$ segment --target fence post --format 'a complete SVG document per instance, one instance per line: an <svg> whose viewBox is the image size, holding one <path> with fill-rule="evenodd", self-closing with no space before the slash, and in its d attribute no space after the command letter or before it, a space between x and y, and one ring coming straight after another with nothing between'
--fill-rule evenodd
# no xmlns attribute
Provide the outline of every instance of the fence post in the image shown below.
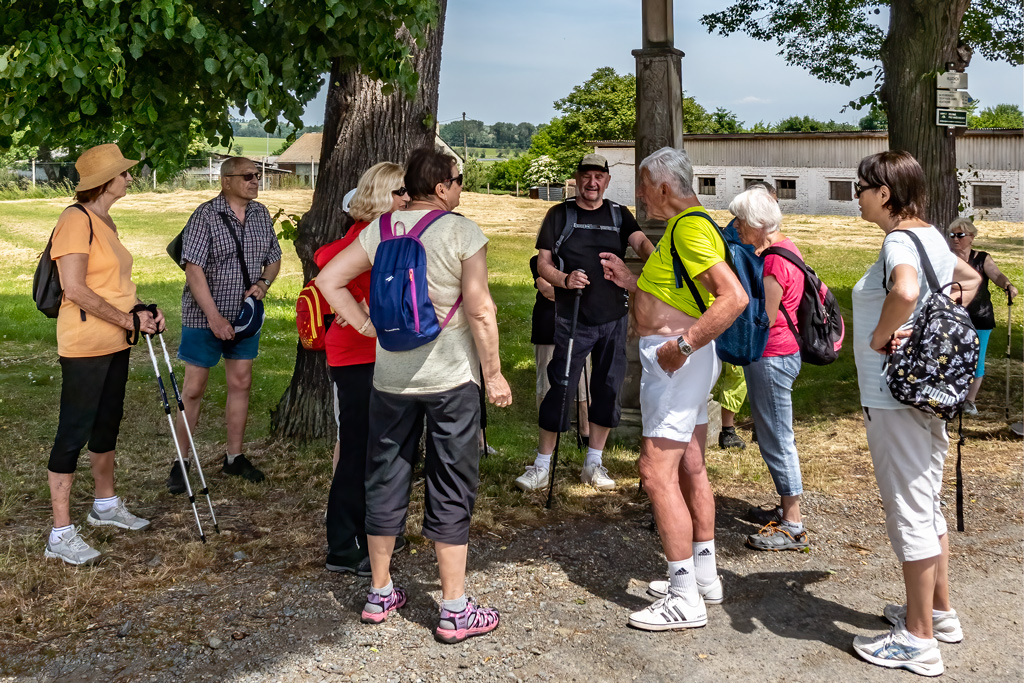
<svg viewBox="0 0 1024 683"><path fill-rule="evenodd" d="M213 184L212 169L212 157L208 157L208 176L209 182L212 186Z"/></svg>
<svg viewBox="0 0 1024 683"><path fill-rule="evenodd" d="M153 180L153 189L156 190L157 186L157 173L155 168L154 167L152 176Z"/></svg>
<svg viewBox="0 0 1024 683"><path fill-rule="evenodd" d="M490 195L490 184L488 181L487 186L487 194Z"/></svg>
<svg viewBox="0 0 1024 683"><path fill-rule="evenodd" d="M315 191L315 178L316 174L315 163L314 159L311 156L311 189Z"/></svg>
<svg viewBox="0 0 1024 683"><path fill-rule="evenodd" d="M520 184L518 180L517 179L516 186L516 197L519 197L520 193Z"/></svg>
<svg viewBox="0 0 1024 683"><path fill-rule="evenodd" d="M36 161L33 157L32 162L32 187L35 188L36 186Z"/></svg>
<svg viewBox="0 0 1024 683"><path fill-rule="evenodd" d="M267 183L266 170L266 158L264 158L262 166L261 186L262 184L261 190L265 191Z"/></svg>

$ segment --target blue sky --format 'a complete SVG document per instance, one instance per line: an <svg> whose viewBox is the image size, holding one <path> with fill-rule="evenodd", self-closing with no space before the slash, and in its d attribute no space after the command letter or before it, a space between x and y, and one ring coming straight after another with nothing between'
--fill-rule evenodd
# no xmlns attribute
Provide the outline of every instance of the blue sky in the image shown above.
<svg viewBox="0 0 1024 683"><path fill-rule="evenodd" d="M441 68L438 117L441 123L466 116L492 124L497 121L544 123L557 113L552 106L599 67L610 66L620 73L635 71L635 60L630 51L641 46L641 0L590 0L586 2L550 0L449 0ZM758 121L774 122L791 115L809 115L819 119L856 122L864 113L842 109L846 103L871 89L866 80L847 87L820 82L798 67L787 66L774 44L755 41L741 34L725 37L709 34L699 21L700 15L729 6L728 0L707 0L703 2L677 1L674 6L675 45L687 54L683 61L683 89L710 111L720 106L734 111L748 126ZM976 55L968 69L971 96L988 106L1004 102L1021 103L1024 98L1024 68L989 62ZM323 98L317 98L308 108L304 119L308 124L322 123Z"/></svg>

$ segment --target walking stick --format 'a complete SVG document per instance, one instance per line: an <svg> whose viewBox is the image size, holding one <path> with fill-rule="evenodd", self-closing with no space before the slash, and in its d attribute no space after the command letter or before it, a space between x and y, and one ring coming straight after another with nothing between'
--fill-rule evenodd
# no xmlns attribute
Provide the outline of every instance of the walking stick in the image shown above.
<svg viewBox="0 0 1024 683"><path fill-rule="evenodd" d="M558 429L556 433L556 442L552 458L546 509L550 509L553 491L553 486L558 459L561 433L561 425L566 409L566 402L574 342L576 332L582 289L577 289L574 301L569 337L566 362L563 380L564 388L560 410L558 417Z"/></svg>
<svg viewBox="0 0 1024 683"><path fill-rule="evenodd" d="M1008 285L1006 290L1007 298L1007 338L1006 357L1005 388L1005 417L1008 422L1010 418L1010 381L1012 332L1012 317L1011 313L1012 299Z"/></svg>
<svg viewBox="0 0 1024 683"><path fill-rule="evenodd" d="M177 461L183 472L187 495L192 508L202 542L206 544L206 538L200 520L195 502L195 497L192 491L185 469L184 460L178 442L168 399L163 382L158 362L152 346L150 334L145 334L146 340L156 376L164 410L167 417L177 456Z"/></svg>
<svg viewBox="0 0 1024 683"><path fill-rule="evenodd" d="M196 460L197 472L202 487L199 493L205 494L212 522L216 533L220 533L218 523L215 516L212 501L204 475L198 452L194 443L193 437L184 408L182 397L177 384L168 350L162 334L158 334L162 348L163 356L169 372L169 377L175 397L179 413L182 417L189 446ZM185 474L183 464L179 463L183 468L183 475Z"/></svg>

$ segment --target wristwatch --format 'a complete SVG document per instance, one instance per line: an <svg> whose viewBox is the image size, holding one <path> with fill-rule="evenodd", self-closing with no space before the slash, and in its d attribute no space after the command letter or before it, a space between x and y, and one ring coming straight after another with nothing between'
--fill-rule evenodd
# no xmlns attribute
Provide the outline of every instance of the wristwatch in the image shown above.
<svg viewBox="0 0 1024 683"><path fill-rule="evenodd" d="M268 290L272 283L272 281L266 278L259 278L258 281L262 281L266 286Z"/></svg>
<svg viewBox="0 0 1024 683"><path fill-rule="evenodd" d="M691 345L680 335L676 340L679 351L685 356L688 357L693 354L694 351Z"/></svg>

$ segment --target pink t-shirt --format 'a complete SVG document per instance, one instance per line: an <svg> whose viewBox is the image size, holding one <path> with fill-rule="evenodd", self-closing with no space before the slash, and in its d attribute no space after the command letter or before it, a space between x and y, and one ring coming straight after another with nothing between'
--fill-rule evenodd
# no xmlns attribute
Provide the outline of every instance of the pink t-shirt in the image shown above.
<svg viewBox="0 0 1024 683"><path fill-rule="evenodd" d="M796 314L803 293L805 277L802 270L783 257L773 254L769 254L764 257L763 277L774 276L783 290L781 305L789 314L796 326L797 322ZM788 325L785 317L780 309L770 330L767 344L763 356L767 357L789 355L799 352L799 345ZM802 254L790 239L783 238L771 246L787 249L803 259Z"/></svg>

